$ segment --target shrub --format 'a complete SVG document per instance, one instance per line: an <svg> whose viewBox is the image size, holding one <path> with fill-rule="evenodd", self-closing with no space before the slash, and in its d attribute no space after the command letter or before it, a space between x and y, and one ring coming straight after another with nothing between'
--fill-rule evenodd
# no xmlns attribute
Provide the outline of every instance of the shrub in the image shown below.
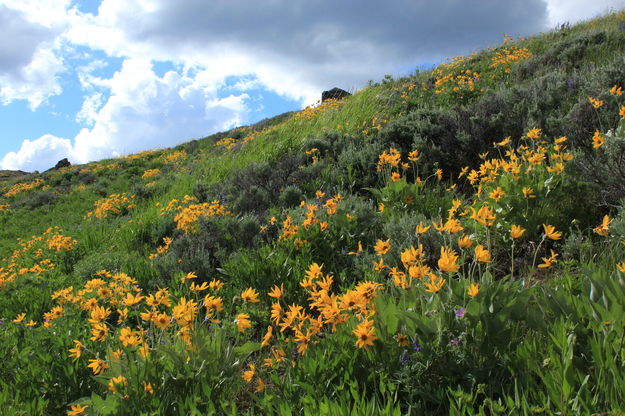
<svg viewBox="0 0 625 416"><path fill-rule="evenodd" d="M14 203L13 206L17 208L20 207L26 207L31 209L44 206L49 206L53 204L59 197L58 193L51 191L39 191L30 194Z"/></svg>
<svg viewBox="0 0 625 416"><path fill-rule="evenodd" d="M289 185L280 194L279 198L279 202L282 207L289 208L293 207L297 205L302 201L304 196L301 190L296 186Z"/></svg>
<svg viewBox="0 0 625 416"><path fill-rule="evenodd" d="M253 185L242 191L233 203L233 209L237 212L243 213L250 212L255 212L259 213L265 211L272 204L272 198L269 192L265 189L257 185Z"/></svg>

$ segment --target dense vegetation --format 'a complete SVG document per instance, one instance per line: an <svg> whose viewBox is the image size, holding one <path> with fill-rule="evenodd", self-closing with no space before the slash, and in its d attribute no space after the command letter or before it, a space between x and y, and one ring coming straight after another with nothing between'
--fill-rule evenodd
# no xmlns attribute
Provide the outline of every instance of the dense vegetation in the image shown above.
<svg viewBox="0 0 625 416"><path fill-rule="evenodd" d="M625 409L625 111L625 13L621 13L504 44L398 80L388 77L341 101L332 101L176 147L6 179L0 185L0 408L3 414L284 414L337 415L348 414L622 414Z"/></svg>

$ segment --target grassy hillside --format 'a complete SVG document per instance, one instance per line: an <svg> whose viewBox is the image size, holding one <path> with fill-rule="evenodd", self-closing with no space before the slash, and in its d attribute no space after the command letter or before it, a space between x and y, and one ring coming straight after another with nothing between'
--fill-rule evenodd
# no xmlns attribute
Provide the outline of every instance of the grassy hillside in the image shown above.
<svg viewBox="0 0 625 416"><path fill-rule="evenodd" d="M162 414L476 414L622 414L625 410L625 121L625 13L619 13L518 41L506 37L502 44L401 79L385 78L340 101L332 101L178 146L36 174L0 178L0 408L3 414L157 415Z"/></svg>

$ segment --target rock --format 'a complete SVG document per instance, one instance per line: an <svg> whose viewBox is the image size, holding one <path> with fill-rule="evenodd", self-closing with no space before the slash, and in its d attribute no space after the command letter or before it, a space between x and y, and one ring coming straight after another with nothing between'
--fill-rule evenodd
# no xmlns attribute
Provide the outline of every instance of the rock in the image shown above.
<svg viewBox="0 0 625 416"><path fill-rule="evenodd" d="M322 102L324 102L329 99L334 99L338 100L350 95L352 95L350 93L342 89L338 88L335 87L335 88L325 91L322 92Z"/></svg>
<svg viewBox="0 0 625 416"><path fill-rule="evenodd" d="M58 170L62 168L69 167L72 165L66 157L58 162L57 163L52 170Z"/></svg>

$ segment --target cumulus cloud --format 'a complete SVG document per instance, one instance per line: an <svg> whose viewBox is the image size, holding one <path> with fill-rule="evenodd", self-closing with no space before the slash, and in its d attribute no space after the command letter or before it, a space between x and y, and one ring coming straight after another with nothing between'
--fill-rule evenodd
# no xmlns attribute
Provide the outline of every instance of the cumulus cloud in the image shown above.
<svg viewBox="0 0 625 416"><path fill-rule="evenodd" d="M209 2L198 0L182 0L174 2L163 0L103 0L97 16L91 16L74 26L68 35L74 42L81 42L115 56L140 56L203 67L217 76L224 72L229 75L253 74L268 88L290 98L309 101L325 88L336 86L348 88L362 86L368 79L375 79L400 67L414 67L421 62L433 62L489 44L496 44L504 33L523 35L542 30L546 23L546 4L541 0L487 0L476 2L461 0L441 0L436 2L392 1L375 0L367 2L366 7L358 0L345 0L340 2L273 0L268 2L217 0Z"/></svg>
<svg viewBox="0 0 625 416"><path fill-rule="evenodd" d="M441 0L434 2L407 0L336 1L248 0L102 0L97 14L83 14L74 7L76 0L0 0L0 32L6 41L0 41L0 100L4 103L26 98L34 109L51 96L62 92L57 77L73 63L68 51L91 51L99 58L73 71L82 89L83 105L73 117L86 127L72 140L46 135L36 140L25 141L21 149L5 157L0 165L34 169L37 152L54 154L53 159L70 156L73 162L82 162L152 148L167 146L229 128L244 121L249 113L247 92L268 90L305 105L317 101L322 90L336 86L353 90L386 74L396 74L399 68L406 70L499 43L504 33L521 36L539 32L565 20L573 22L607 10L609 6L621 7L625 0L568 0ZM101 74L112 56L124 60L121 69L112 76ZM159 77L151 65L157 61L170 63L175 69ZM6 39L19 38L17 45L9 45Z"/></svg>
<svg viewBox="0 0 625 416"><path fill-rule="evenodd" d="M591 1L585 0L547 0L548 8L548 20L550 28L565 23L575 23L581 20L586 20L608 12L615 11L625 7L625 0L595 0Z"/></svg>
<svg viewBox="0 0 625 416"><path fill-rule="evenodd" d="M97 117L97 113L99 109L103 103L103 95L100 93L95 93L91 95L84 98L82 106L80 110L76 116L76 121L85 123L86 125L91 126L94 124Z"/></svg>
<svg viewBox="0 0 625 416"><path fill-rule="evenodd" d="M60 138L49 134L47 134L35 140L24 140L20 148L17 152L10 152L6 154L0 163L1 169L20 170L45 170L53 166L61 159L68 156L72 153L72 145L69 139Z"/></svg>
<svg viewBox="0 0 625 416"><path fill-rule="evenodd" d="M82 129L73 141L46 135L32 141L26 140L18 151L7 154L0 163L2 169L42 170L51 167L61 158L68 157L74 164L137 152L142 150L166 147L195 138L202 137L211 131L225 130L241 122L247 111L246 101L249 97L245 93L218 98L215 89L201 82L201 77L192 78L170 71L159 77L154 73L151 62L144 60L125 60L120 70L106 83L109 87L108 98L99 110L95 110L103 96L96 94L85 101L92 103L83 106L78 116L91 120L93 127Z"/></svg>
<svg viewBox="0 0 625 416"><path fill-rule="evenodd" d="M75 137L74 156L81 161L91 160L171 145L197 137L202 137L209 131L228 128L239 122L246 109L245 102L246 94L219 99L214 89L208 88L194 79L169 71L159 78L153 71L151 63L145 60L126 60L110 81L110 95L107 101L94 117L94 126L90 129L84 129Z"/></svg>
<svg viewBox="0 0 625 416"><path fill-rule="evenodd" d="M63 70L62 60L52 51L58 32L50 28L35 22L30 21L23 12L0 5L0 60L0 99L5 105L15 100L22 99L28 101L31 108L35 109L50 96L59 94L62 90L55 75Z"/></svg>

